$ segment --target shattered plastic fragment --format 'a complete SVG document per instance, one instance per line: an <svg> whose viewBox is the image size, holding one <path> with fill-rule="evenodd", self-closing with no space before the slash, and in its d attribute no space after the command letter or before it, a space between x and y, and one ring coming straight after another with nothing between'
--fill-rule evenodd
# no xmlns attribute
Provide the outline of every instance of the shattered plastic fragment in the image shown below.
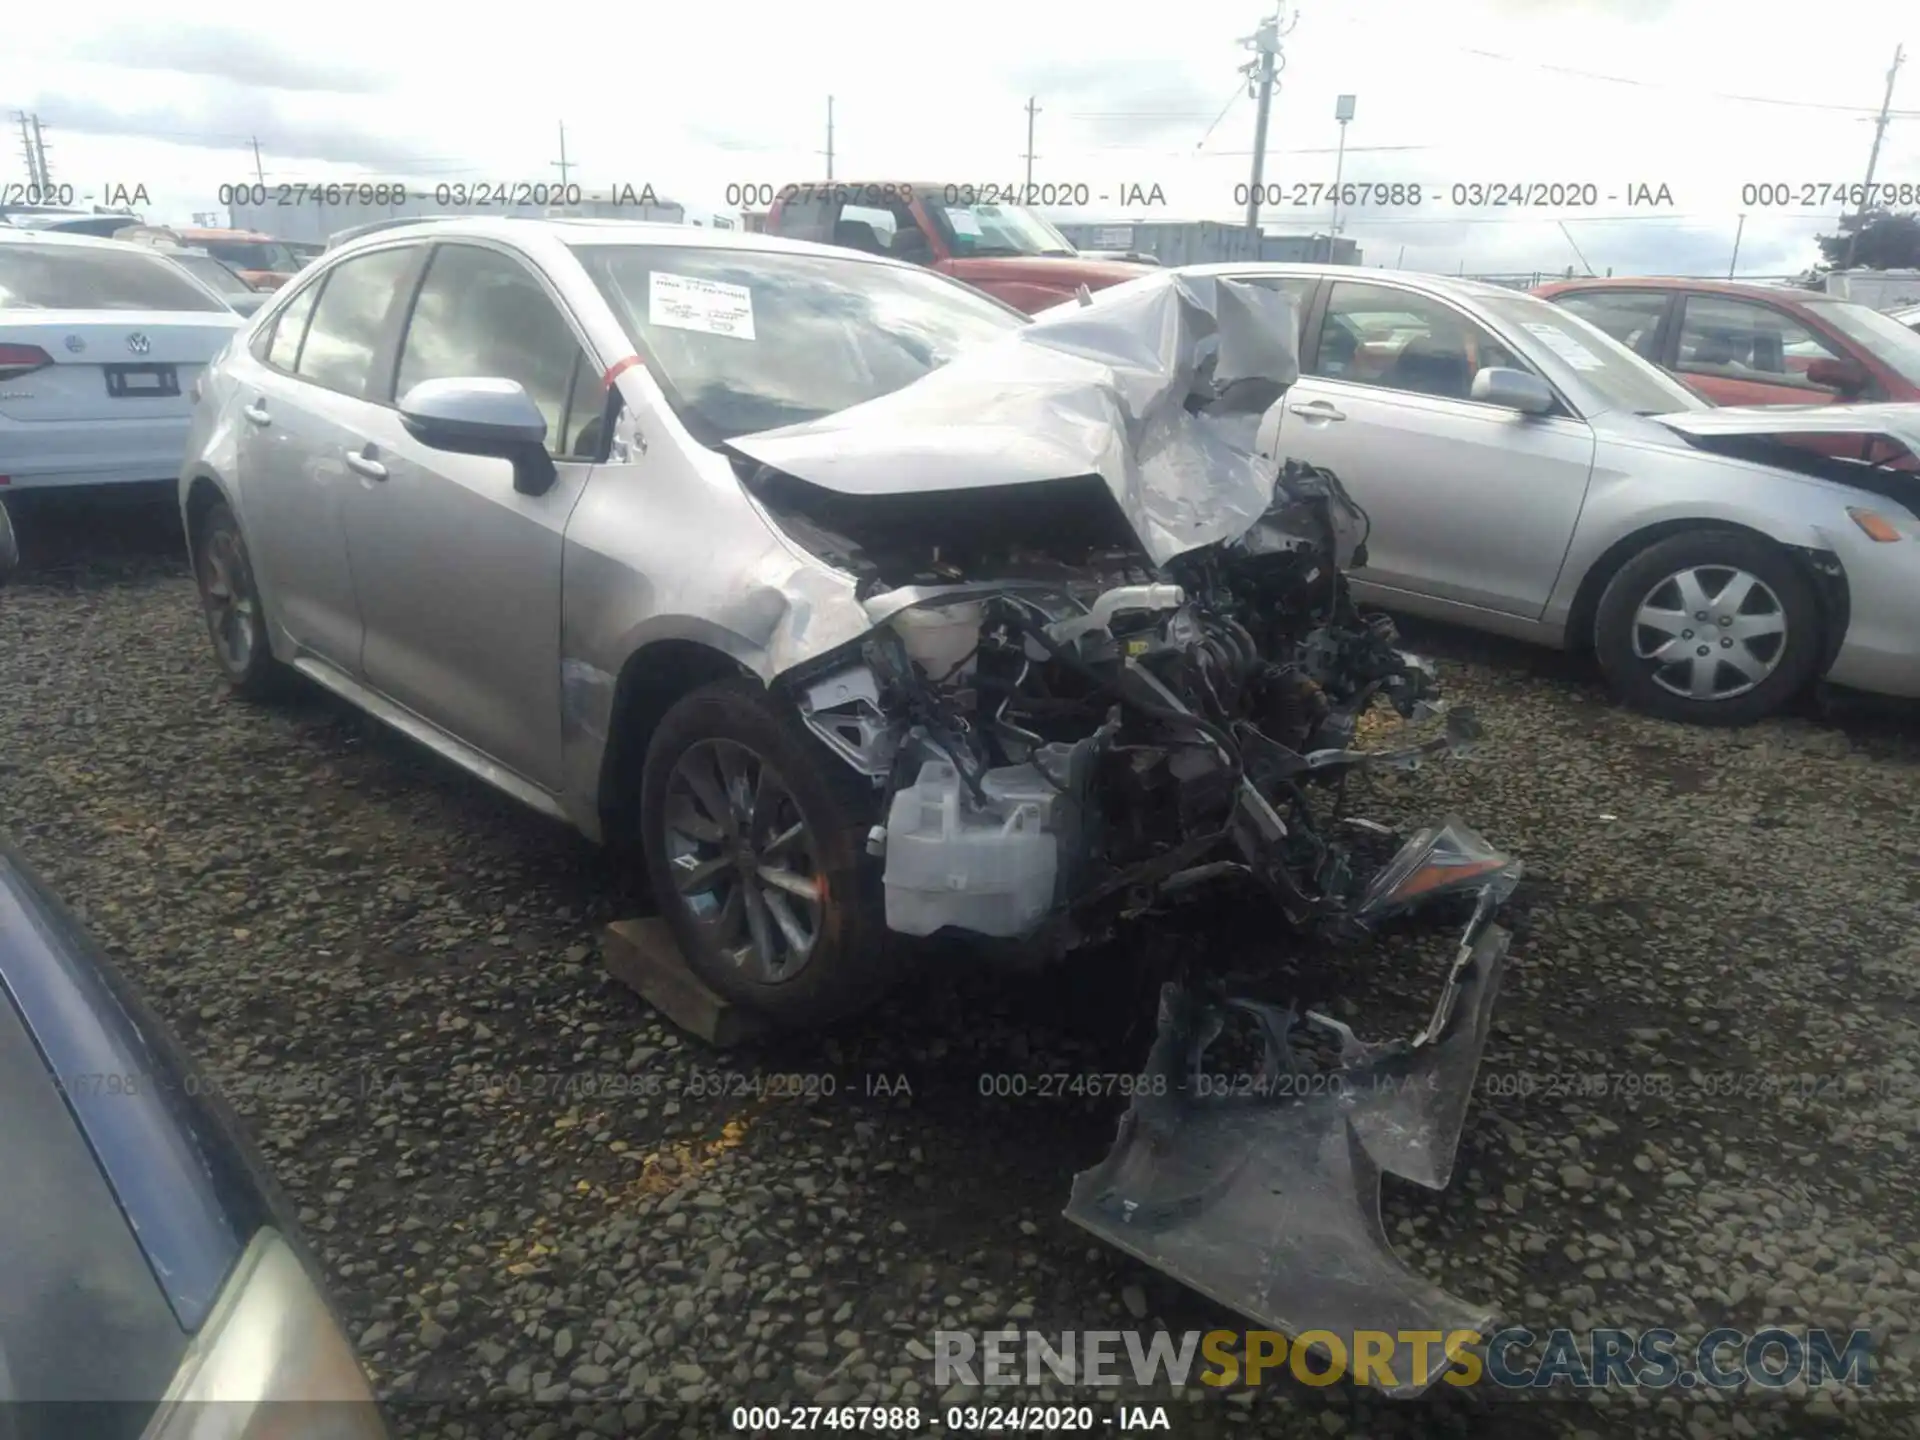
<svg viewBox="0 0 1920 1440"><path fill-rule="evenodd" d="M1468 962L1452 982L1444 1031L1432 1045L1364 1046L1339 1022L1311 1016L1307 1021L1340 1033L1345 1064L1312 1084L1300 1083L1285 1037L1292 1016L1251 1002L1226 1002L1261 1023L1269 1059L1255 1094L1208 1095L1201 1059L1222 1028L1222 1010L1171 984L1162 993L1159 1030L1144 1079L1108 1158L1075 1178L1067 1219L1263 1326L1295 1335L1313 1328L1345 1337L1372 1330L1395 1338L1382 1388L1398 1396L1422 1393L1446 1366L1398 1338L1413 1332L1492 1331L1494 1312L1452 1295L1412 1271L1393 1252L1380 1217L1380 1175L1384 1170L1436 1190L1448 1184L1506 955L1506 932L1491 927L1471 946Z"/></svg>

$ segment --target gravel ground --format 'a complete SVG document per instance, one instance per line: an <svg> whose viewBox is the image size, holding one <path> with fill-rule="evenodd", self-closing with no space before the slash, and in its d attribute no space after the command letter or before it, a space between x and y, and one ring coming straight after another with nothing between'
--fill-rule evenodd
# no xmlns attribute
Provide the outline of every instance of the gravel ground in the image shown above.
<svg viewBox="0 0 1920 1440"><path fill-rule="evenodd" d="M599 969L598 927L644 903L611 860L315 692L259 709L229 700L213 668L171 516L155 510L34 514L27 575L0 599L0 823L235 1097L296 1206L401 1434L569 1436L654 1427L719 1434L734 1403L939 1402L925 1348L936 1328L1236 1327L1234 1319L1061 1221L1069 1180L1111 1140L1116 1100L982 1098L980 1075L1136 1067L1146 988L1111 954L1037 983L961 971L904 993L841 1033L718 1054L677 1036ZM1674 1394L1526 1403L1449 1394L1417 1407L1281 1381L1252 1394L1164 1396L1178 1434L1594 1434L1913 1433L1920 1275L1914 809L1920 729L1900 706L1785 719L1732 735L1674 728L1612 709L1584 668L1562 658L1441 631L1426 636L1455 700L1475 703L1490 733L1485 757L1383 785L1371 812L1400 824L1454 809L1530 864L1508 918L1517 938L1452 1189L1438 1196L1390 1181L1385 1222L1411 1264L1527 1326L1756 1327L1766 1320L1873 1330L1880 1346L1874 1394L1709 1401ZM1445 942L1413 933L1351 977L1352 1020L1382 1029L1430 1003L1407 972ZM1325 1001L1334 964L1309 954L1282 974L1307 1000ZM1217 944L1260 944L1225 922Z"/></svg>

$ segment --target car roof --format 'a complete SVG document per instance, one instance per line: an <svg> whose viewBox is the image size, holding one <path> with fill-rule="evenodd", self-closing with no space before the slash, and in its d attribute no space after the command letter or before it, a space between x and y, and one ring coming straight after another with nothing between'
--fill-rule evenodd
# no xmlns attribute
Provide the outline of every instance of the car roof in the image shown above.
<svg viewBox="0 0 1920 1440"><path fill-rule="evenodd" d="M1172 267L1159 271L1149 271L1145 279L1156 273L1174 273L1205 277L1230 278L1250 276L1292 276L1304 279L1324 279L1395 285L1429 294L1474 300L1508 297L1528 292L1460 277L1420 271L1365 268L1333 262L1287 262L1230 261Z"/></svg>
<svg viewBox="0 0 1920 1440"><path fill-rule="evenodd" d="M406 239L467 236L516 242L535 236L566 245L614 242L637 245L816 255L844 261L918 270L924 269L905 262L840 247L761 233L714 229L669 222L582 217L442 216L377 229L347 240L328 253L336 255Z"/></svg>
<svg viewBox="0 0 1920 1440"><path fill-rule="evenodd" d="M100 249L147 254L162 253L153 245L134 242L127 242L101 237L35 229L0 226L0 243L26 243Z"/></svg>
<svg viewBox="0 0 1920 1440"><path fill-rule="evenodd" d="M172 227L180 234L202 240L256 242L273 242L275 237L260 231L247 229L193 227Z"/></svg>
<svg viewBox="0 0 1920 1440"><path fill-rule="evenodd" d="M1685 291L1764 301L1794 303L1833 301L1841 298L1788 285L1674 277L1626 277L1586 278L1548 282L1536 288L1536 293L1546 297L1589 290L1612 290L1629 289L1662 292Z"/></svg>

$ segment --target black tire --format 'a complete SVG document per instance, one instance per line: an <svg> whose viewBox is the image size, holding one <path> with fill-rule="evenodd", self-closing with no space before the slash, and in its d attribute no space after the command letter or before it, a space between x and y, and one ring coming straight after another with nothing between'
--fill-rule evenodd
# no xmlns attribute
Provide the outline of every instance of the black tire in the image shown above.
<svg viewBox="0 0 1920 1440"><path fill-rule="evenodd" d="M264 609L238 522L225 501L214 501L195 530L193 562L203 610L216 661L232 689L243 698L258 700L271 697L279 690L285 674L271 653Z"/></svg>
<svg viewBox="0 0 1920 1440"><path fill-rule="evenodd" d="M782 1028L824 1025L862 1009L885 992L895 975L885 924L878 862L865 853L866 836L878 816L875 790L824 748L759 682L744 678L711 683L684 697L666 713L651 738L642 776L640 835L652 892L688 964L714 991ZM744 757L771 771L781 795L755 789L769 809L744 826L755 849L785 872L789 864L817 879L811 902L785 886L747 885L740 877L757 867L727 856L744 819L737 809L719 839L700 839L688 826L718 830L692 779L701 772L724 781L729 755L740 778L736 793L754 784L755 769ZM773 911L776 906L811 933L811 945L797 951ZM785 955L785 967L770 966L750 923L755 906L774 950ZM804 838L775 857L773 834L790 833L794 819L804 826ZM719 867L712 885L683 891L686 879L704 867ZM744 933L744 943L730 948L721 942ZM730 923L729 905L740 907Z"/></svg>
<svg viewBox="0 0 1920 1440"><path fill-rule="evenodd" d="M1703 529L1683 532L1653 544L1629 559L1607 586L1597 607L1594 638L1598 663L1617 696L1634 708L1665 719L1700 725L1737 726L1760 720L1788 703L1809 681L1822 649L1822 610L1814 587L1790 556L1777 545L1739 531ZM1660 612L1698 617L1702 610L1684 606L1681 578L1695 573L1693 596L1706 595L1706 621L1676 620L1687 628L1670 633L1636 623L1642 606L1657 601ZM1709 582L1725 587L1737 573L1759 582L1730 616L1713 605L1728 593ZM1722 689L1722 698L1700 698L1677 692L1683 675L1690 688L1697 666L1713 674L1706 687ZM1782 640L1761 633L1776 620L1785 628ZM1728 657L1738 644L1744 670ZM1657 652L1679 657L1663 664ZM1657 642L1676 647L1662 653Z"/></svg>

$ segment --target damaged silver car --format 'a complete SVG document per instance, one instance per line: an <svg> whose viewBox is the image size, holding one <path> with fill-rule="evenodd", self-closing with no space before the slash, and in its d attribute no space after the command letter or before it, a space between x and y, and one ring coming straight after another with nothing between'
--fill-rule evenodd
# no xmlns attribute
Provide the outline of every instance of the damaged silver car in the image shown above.
<svg viewBox="0 0 1920 1440"><path fill-rule="evenodd" d="M1228 890L1262 895L1296 932L1361 940L1395 913L1445 901L1461 910L1461 936L1426 1026L1402 1041L1366 1041L1329 1016L1278 1011L1186 974L1165 987L1148 1075L1109 1160L1078 1179L1068 1213L1077 1223L1264 1323L1293 1328L1484 1329L1483 1317L1400 1266L1380 1231L1379 1174L1446 1185L1504 960L1496 914L1520 866L1452 818L1404 839L1344 811L1345 777L1470 748L1478 727L1437 697L1429 668L1399 650L1391 622L1355 608L1343 572L1363 562L1369 520L1332 471L1259 457L1259 423L1297 377L1295 302L1261 285L1168 273L1117 302L1032 323L966 287L889 260L761 237L593 222L459 221L390 228L345 245L299 275L208 373L180 493L216 658L237 688L257 693L289 666L591 838L634 840L686 961L713 989L783 1024L822 1023L870 1001L904 968L916 938L959 935L1027 960L1059 957L1138 918ZM1228 1098L1197 1085L1210 1045L1236 1024L1261 1036L1256 1085ZM1406 717L1406 741L1371 750L1361 721L1377 706ZM1336 1080L1305 1099L1284 1081L1319 1063Z"/></svg>

